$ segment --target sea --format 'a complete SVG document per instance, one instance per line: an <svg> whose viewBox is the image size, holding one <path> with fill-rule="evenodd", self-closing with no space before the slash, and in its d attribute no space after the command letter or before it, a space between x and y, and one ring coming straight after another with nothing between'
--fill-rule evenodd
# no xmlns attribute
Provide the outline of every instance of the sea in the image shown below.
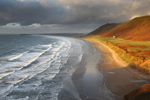
<svg viewBox="0 0 150 100"><path fill-rule="evenodd" d="M106 94L105 99L98 97L99 99L94 100L105 100L107 97L107 100L111 100L108 95L110 94L107 90L103 81L103 76L100 72L96 70L97 64L101 58L100 55L95 54L94 52L97 52L91 44L79 39L75 38L60 36L36 35L0 35L0 100L86 100L81 96L79 88L72 80L74 74L79 68L84 67L85 72L90 67L92 67L96 71L98 79L96 78L92 80L86 76L93 75L89 70L89 75L88 72L81 73L84 75L80 75L84 78L79 78L80 82L85 84L87 83L97 86L96 89L102 93ZM94 59L94 55L98 56L98 59ZM92 81L96 81L96 84L90 83ZM81 90L85 90L89 87L85 87ZM87 65L89 62L91 66L88 66ZM80 64L84 62L83 61L87 64ZM88 94L86 98L89 98ZM93 92L94 90L89 89ZM92 57L89 61L90 57ZM95 99L90 99L93 100Z"/></svg>

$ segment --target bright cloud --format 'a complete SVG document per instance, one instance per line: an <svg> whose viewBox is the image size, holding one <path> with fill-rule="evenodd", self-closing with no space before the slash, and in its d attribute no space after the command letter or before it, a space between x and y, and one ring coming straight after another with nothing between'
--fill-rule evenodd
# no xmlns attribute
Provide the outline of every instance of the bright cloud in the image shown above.
<svg viewBox="0 0 150 100"><path fill-rule="evenodd" d="M7 27L12 28L19 28L21 26L20 23L9 23L4 26L2 27L6 27L7 29Z"/></svg>

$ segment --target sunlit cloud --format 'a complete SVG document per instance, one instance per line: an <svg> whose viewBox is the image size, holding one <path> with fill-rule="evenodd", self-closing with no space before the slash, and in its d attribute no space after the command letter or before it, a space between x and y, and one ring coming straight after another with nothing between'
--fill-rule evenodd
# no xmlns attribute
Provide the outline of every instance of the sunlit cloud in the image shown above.
<svg viewBox="0 0 150 100"><path fill-rule="evenodd" d="M135 15L130 18L131 19L135 19L133 18L139 17L139 15Z"/></svg>
<svg viewBox="0 0 150 100"><path fill-rule="evenodd" d="M41 26L41 24L40 24L34 23L36 24L29 25L29 27L36 28L42 27Z"/></svg>

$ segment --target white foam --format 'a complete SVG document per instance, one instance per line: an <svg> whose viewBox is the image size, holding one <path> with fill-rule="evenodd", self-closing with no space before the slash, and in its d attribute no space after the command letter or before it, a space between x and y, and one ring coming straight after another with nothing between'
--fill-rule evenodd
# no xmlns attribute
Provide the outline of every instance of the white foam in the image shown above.
<svg viewBox="0 0 150 100"><path fill-rule="evenodd" d="M17 59L20 61L11 62L7 62L1 65L0 66L0 79L14 72L14 71L22 69L24 67L28 66L29 65L40 57L40 56L51 48L51 44L47 46L48 48L40 52L32 52L34 53L30 52L28 52L21 54L24 56L19 56ZM2 74L5 72L9 72L11 73ZM45 48L45 45L44 46Z"/></svg>
<svg viewBox="0 0 150 100"><path fill-rule="evenodd" d="M4 64L10 61L17 59L22 56L26 53L27 53L35 48L33 47L31 47L27 49L27 51L21 53L17 53L5 56L0 58L1 61L2 59L2 63L0 65ZM15 49L14 48L14 50L15 50Z"/></svg>
<svg viewBox="0 0 150 100"><path fill-rule="evenodd" d="M14 60L24 55L24 54L29 52L30 51L25 51L27 52L24 52L20 54L11 55L8 60L10 60L8 61Z"/></svg>
<svg viewBox="0 0 150 100"><path fill-rule="evenodd" d="M27 96L24 98L14 99L17 100L28 100L30 98Z"/></svg>
<svg viewBox="0 0 150 100"><path fill-rule="evenodd" d="M14 73L14 71L6 74L1 74L1 78L8 75L10 76L6 77L10 79L7 82L14 84L18 84L17 83L24 80L25 78L26 80L30 79L36 75L43 72L44 71L50 66L51 62L57 60L55 61L59 61L56 63L59 63L59 65L56 67L60 66L60 57L59 59L58 57L60 53L60 52L57 51L55 55L52 55L48 56L44 56L39 58L39 56L40 56L45 52L49 50L49 48L47 48L47 49L43 51L40 54L39 52L33 53L29 53L31 52L24 54L25 55L18 58L21 61L25 61L23 62L11 62L6 64L5 67L2 68L10 67L8 66L13 65L13 67L16 67L16 63L17 65L21 65L23 64L25 66L29 65L32 62L38 59L39 61L39 63L37 64L33 64L35 65L30 67L32 68L21 70L23 71L19 71ZM59 68L55 68L57 69L53 75L46 78L52 79L58 72L59 74ZM16 69L18 70L22 68L23 67L19 67L19 68ZM54 56L55 56L55 58L54 60ZM49 62L49 63L46 62L50 61ZM6 69L5 71L7 71ZM18 75L18 79L17 77ZM53 57L53 60L52 59ZM45 59L47 60L44 60ZM12 66L11 67L12 69ZM9 75L10 74L12 75ZM15 78L17 79L14 79Z"/></svg>
<svg viewBox="0 0 150 100"><path fill-rule="evenodd" d="M17 99L12 96L6 99L9 100L28 100L30 98L27 96L24 98L19 98Z"/></svg>

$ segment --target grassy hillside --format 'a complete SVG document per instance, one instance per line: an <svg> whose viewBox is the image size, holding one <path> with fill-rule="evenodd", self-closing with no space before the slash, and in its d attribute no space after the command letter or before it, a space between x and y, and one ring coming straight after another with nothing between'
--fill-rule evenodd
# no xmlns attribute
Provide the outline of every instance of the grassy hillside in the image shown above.
<svg viewBox="0 0 150 100"><path fill-rule="evenodd" d="M118 25L120 24L113 23L109 23L111 24L106 24L101 26L95 30L88 34L91 35L98 35L99 34L100 35L102 33L112 29Z"/></svg>
<svg viewBox="0 0 150 100"><path fill-rule="evenodd" d="M102 26L89 34L90 35L94 35L96 34L101 36L102 37L106 38L116 36L120 38L131 40L142 41L150 41L150 16L144 16L142 17L138 17L128 21L124 23L118 24L115 25L115 24L110 25L108 24Z"/></svg>

